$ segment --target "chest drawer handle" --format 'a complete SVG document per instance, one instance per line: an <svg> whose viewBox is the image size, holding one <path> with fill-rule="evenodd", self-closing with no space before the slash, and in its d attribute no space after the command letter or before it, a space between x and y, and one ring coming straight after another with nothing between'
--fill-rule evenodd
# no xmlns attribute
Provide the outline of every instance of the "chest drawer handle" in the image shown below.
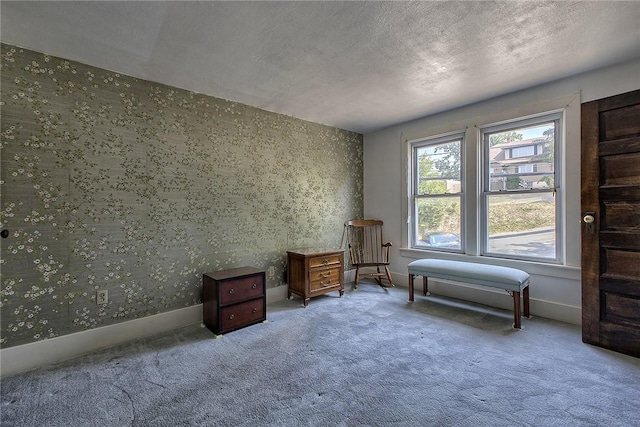
<svg viewBox="0 0 640 427"><path fill-rule="evenodd" d="M257 288L257 284L255 283L253 284L252 285L252 289L256 289Z"/></svg>
<svg viewBox="0 0 640 427"><path fill-rule="evenodd" d="M229 316L229 320L232 320L236 317L234 316L236 315L232 314Z"/></svg>
<svg viewBox="0 0 640 427"><path fill-rule="evenodd" d="M327 283L326 281L326 283L321 281L320 284L324 287L329 286L331 283L331 279L329 279Z"/></svg>
<svg viewBox="0 0 640 427"><path fill-rule="evenodd" d="M329 263L328 259L325 259L322 261L323 265L327 265Z"/></svg>
<svg viewBox="0 0 640 427"><path fill-rule="evenodd" d="M330 277L330 272L325 274L324 273L320 273L320 277L322 278L326 278Z"/></svg>
<svg viewBox="0 0 640 427"><path fill-rule="evenodd" d="M252 313L256 313L257 312L257 308L254 307L252 310Z"/></svg>
<svg viewBox="0 0 640 427"><path fill-rule="evenodd" d="M229 290L229 294L233 294L234 293L234 289L233 288Z"/></svg>

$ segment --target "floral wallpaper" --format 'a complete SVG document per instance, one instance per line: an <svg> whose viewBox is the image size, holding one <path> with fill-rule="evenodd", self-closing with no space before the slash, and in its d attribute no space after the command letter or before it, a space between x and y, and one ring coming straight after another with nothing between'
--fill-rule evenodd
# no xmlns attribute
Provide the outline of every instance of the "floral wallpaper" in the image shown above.
<svg viewBox="0 0 640 427"><path fill-rule="evenodd" d="M0 240L1 265L0 304L1 321L0 346L9 347L201 303L202 273L247 265L265 269L275 266L276 276L268 279L267 287L283 286L287 249L314 246L340 247L344 220L363 215L362 135L277 114L244 105L146 81L4 44L1 48L1 135L0 228L9 234ZM96 304L96 290L109 290L109 304Z"/></svg>

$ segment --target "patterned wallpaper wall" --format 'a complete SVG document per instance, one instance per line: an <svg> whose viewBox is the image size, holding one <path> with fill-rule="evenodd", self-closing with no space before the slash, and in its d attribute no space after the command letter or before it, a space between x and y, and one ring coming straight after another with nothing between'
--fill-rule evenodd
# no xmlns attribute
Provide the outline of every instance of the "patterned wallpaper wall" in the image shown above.
<svg viewBox="0 0 640 427"><path fill-rule="evenodd" d="M312 246L340 247L343 221L363 215L362 135L174 88L3 44L1 48L1 228L9 230L9 236L1 240L1 347L9 347L201 303L202 272L247 265L263 268L276 267L275 279L269 279L267 287L281 286L287 249ZM95 294L100 288L109 290L109 304L96 305Z"/></svg>

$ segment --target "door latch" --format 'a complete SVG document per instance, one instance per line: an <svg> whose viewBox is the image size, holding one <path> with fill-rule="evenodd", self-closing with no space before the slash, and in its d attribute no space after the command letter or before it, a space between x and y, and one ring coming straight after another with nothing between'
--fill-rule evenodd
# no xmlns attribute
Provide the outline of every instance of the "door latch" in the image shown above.
<svg viewBox="0 0 640 427"><path fill-rule="evenodd" d="M595 217L595 212L586 212L583 217L583 222L584 222L586 226L586 230L585 230L587 234L594 234L596 230Z"/></svg>

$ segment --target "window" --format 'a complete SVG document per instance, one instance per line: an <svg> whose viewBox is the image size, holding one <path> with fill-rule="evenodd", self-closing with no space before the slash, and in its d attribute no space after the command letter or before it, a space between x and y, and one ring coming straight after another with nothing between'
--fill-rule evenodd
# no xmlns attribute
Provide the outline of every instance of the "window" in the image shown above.
<svg viewBox="0 0 640 427"><path fill-rule="evenodd" d="M419 248L430 248L447 251L461 251L463 247L461 238L463 221L462 215L463 209L462 149L464 133L456 134L416 141L411 144L413 177L412 192L413 229L412 246Z"/></svg>
<svg viewBox="0 0 640 427"><path fill-rule="evenodd" d="M407 243L411 249L445 252L453 259L459 254L500 258L507 262L521 260L549 263L564 263L564 256L562 202L565 196L561 191L560 173L564 112L553 112L485 125L469 126L465 131L406 141L410 150Z"/></svg>
<svg viewBox="0 0 640 427"><path fill-rule="evenodd" d="M559 189L558 158L556 147L560 142L560 113L546 116L517 121L481 129L484 156L483 165L483 254L522 259L539 259L557 262L560 258L559 208L555 192ZM501 150L511 150L511 159L501 154ZM522 163L524 161L528 162L510 167L513 162ZM510 148L514 145L521 145L516 148Z"/></svg>
<svg viewBox="0 0 640 427"><path fill-rule="evenodd" d="M535 153L535 149L533 145L529 145L525 147L520 147L512 148L511 151L511 158L524 157L533 156Z"/></svg>
<svg viewBox="0 0 640 427"><path fill-rule="evenodd" d="M521 165L516 168L517 173L527 173L534 172L534 165L532 164L524 164L526 165Z"/></svg>

